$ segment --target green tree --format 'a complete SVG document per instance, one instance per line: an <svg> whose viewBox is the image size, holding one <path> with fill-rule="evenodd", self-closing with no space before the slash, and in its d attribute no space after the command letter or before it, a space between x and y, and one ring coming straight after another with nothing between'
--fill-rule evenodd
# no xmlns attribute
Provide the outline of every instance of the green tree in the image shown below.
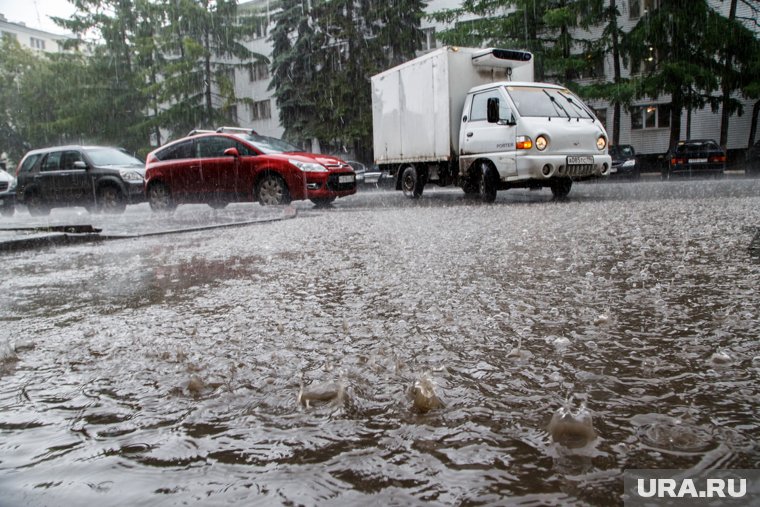
<svg viewBox="0 0 760 507"><path fill-rule="evenodd" d="M757 92L754 91L760 78L756 64L758 48L758 40L753 31L743 23L754 24L755 28L760 27L758 20L760 13L760 3L756 0L729 0L729 12L725 30L723 34L723 47L720 55L722 64L721 81L721 103L720 144L725 148L727 144L730 118L731 114L741 112L741 103L732 97L733 92L740 90L749 98L758 98ZM740 3L744 4L755 17L743 21L737 17L737 9ZM751 131L755 128L757 117L754 122ZM755 138L752 134L750 141Z"/></svg>
<svg viewBox="0 0 760 507"><path fill-rule="evenodd" d="M682 113L702 108L709 104L714 108L718 108L719 100L712 93L718 89L722 67L716 57L721 53L729 25L725 18L711 9L706 0L663 0L659 8L645 14L626 37L625 52L629 56L632 69L641 69L639 96L657 97L668 94L671 98L670 131L669 147L674 147L680 138Z"/></svg>
<svg viewBox="0 0 760 507"><path fill-rule="evenodd" d="M123 91L130 96L125 100L144 115L128 125L144 132L148 129L160 141L160 129L165 128L174 133L183 132L198 126L211 126L221 123L236 123L235 111L238 104L251 101L236 97L234 82L235 69L248 65L251 60L267 60L264 56L249 51L242 43L250 28L246 21L238 19L236 1L230 0L74 0L78 12L68 20L59 20L61 25L77 33L98 32L114 64L111 69L121 82L131 81L130 86Z"/></svg>
<svg viewBox="0 0 760 507"><path fill-rule="evenodd" d="M273 86L281 114L281 121L286 130L286 136L292 139L316 138L331 145L335 150L350 146L360 158L369 158L372 130L370 77L380 71L413 57L421 44L422 34L419 26L426 3L418 0L394 0L382 2L377 0L347 0L313 1L283 0L272 36L273 46Z"/></svg>
<svg viewBox="0 0 760 507"><path fill-rule="evenodd" d="M309 131L312 120L315 116L316 102L312 56L314 52L314 36L313 23L307 0L282 0L279 13L275 17L275 24L270 37L273 46L272 55L272 79L270 85L278 105L280 123L284 129L284 136L294 141L298 141L313 134Z"/></svg>
<svg viewBox="0 0 760 507"><path fill-rule="evenodd" d="M556 80L567 84L594 64L589 56L594 41L580 37L582 31L574 30L587 28L596 23L604 12L604 0L465 0L459 8L443 10L432 15L435 20L448 23L456 22L454 27L439 34L439 38L446 44L477 47L488 46L523 49L533 52L536 80Z"/></svg>
<svg viewBox="0 0 760 507"><path fill-rule="evenodd" d="M28 129L20 116L25 110L26 105L22 101L22 83L23 77L41 65L41 60L29 50L23 49L15 38L7 37L0 37L0 137L3 141L0 151L6 151L11 160L18 160L32 146L27 137Z"/></svg>
<svg viewBox="0 0 760 507"><path fill-rule="evenodd" d="M636 81L622 77L623 56L620 42L626 37L619 24L620 14L618 7L618 0L609 0L608 5L603 9L598 21L603 28L601 35L598 40L592 42L587 53L594 59L603 59L609 55L613 64L613 72L611 82L603 75L595 82L589 85L579 87L578 92L586 98L607 100L613 107L612 125L610 130L611 144L615 145L619 144L621 127L621 108L630 105L636 93Z"/></svg>

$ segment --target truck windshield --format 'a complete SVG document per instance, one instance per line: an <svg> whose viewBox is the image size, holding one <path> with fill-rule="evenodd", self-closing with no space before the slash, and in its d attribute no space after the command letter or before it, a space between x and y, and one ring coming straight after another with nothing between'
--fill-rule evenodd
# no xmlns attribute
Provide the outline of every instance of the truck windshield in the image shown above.
<svg viewBox="0 0 760 507"><path fill-rule="evenodd" d="M585 107L580 99L567 89L549 88L534 86L507 86L506 88L520 115L524 117L555 117L595 119L591 112Z"/></svg>

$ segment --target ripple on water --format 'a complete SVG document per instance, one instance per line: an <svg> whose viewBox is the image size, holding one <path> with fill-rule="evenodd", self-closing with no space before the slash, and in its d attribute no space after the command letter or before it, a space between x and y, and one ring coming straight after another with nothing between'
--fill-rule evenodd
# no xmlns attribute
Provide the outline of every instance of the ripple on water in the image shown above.
<svg viewBox="0 0 760 507"><path fill-rule="evenodd" d="M717 447L717 443L710 429L687 420L660 414L638 414L631 419L631 423L636 427L636 434L643 445L661 452L683 455L687 454L700 455Z"/></svg>

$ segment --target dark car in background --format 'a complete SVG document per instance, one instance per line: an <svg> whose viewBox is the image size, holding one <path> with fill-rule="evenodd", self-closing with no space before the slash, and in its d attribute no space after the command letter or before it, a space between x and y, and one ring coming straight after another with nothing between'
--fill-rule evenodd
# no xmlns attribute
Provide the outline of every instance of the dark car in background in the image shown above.
<svg viewBox="0 0 760 507"><path fill-rule="evenodd" d="M17 201L24 204L32 215L47 215L53 207L83 206L90 212L122 213L127 205L144 201L144 162L117 147L72 145L33 150L26 154L17 168Z"/></svg>
<svg viewBox="0 0 760 507"><path fill-rule="evenodd" d="M622 177L634 179L640 178L640 166L638 163L634 147L630 145L615 145L609 147L608 152L612 159L612 167L610 173L610 177Z"/></svg>
<svg viewBox="0 0 760 507"><path fill-rule="evenodd" d="M746 152L745 167L745 175L750 176L760 176L760 139Z"/></svg>
<svg viewBox="0 0 760 507"><path fill-rule="evenodd" d="M347 163L353 168L357 176L357 184L366 186L367 187L372 187L379 188L382 184L381 180L386 176L382 173L377 165L368 166L362 162L356 161L348 161Z"/></svg>
<svg viewBox="0 0 760 507"><path fill-rule="evenodd" d="M336 157L305 152L283 140L260 135L250 130L222 127L214 131L193 131L189 136L170 143L150 153L147 158L146 173L146 196L153 211L171 211L180 203L207 203L213 208L224 208L230 202L257 201L262 205L286 204L293 200L309 199L318 206L327 206L336 199L356 193L356 174L349 164Z"/></svg>
<svg viewBox="0 0 760 507"><path fill-rule="evenodd" d="M662 179L666 180L674 176L699 176L710 175L721 178L725 172L727 156L725 152L716 141L709 139L694 139L679 142L673 150L668 152L666 159L667 166L661 171Z"/></svg>

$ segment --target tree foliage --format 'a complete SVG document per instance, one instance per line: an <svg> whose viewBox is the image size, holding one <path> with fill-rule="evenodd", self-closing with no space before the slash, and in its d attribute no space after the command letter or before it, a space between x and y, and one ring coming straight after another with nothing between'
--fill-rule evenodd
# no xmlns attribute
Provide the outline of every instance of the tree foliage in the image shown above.
<svg viewBox="0 0 760 507"><path fill-rule="evenodd" d="M36 55L16 47L2 54L3 78L14 82L18 88L4 88L0 95L11 104L0 113L4 117L12 113L13 121L4 121L2 127L16 157L18 152L33 147L68 142L95 142L119 145L136 151L147 152L151 137L160 144L163 132L182 134L195 127L234 123L236 107L251 100L236 96L233 75L236 69L267 58L246 49L244 42L251 29L249 20L237 17L237 3L233 0L73 0L77 12L70 19L55 19L61 26L77 34L90 36L98 41L89 52L86 48L61 54Z"/></svg>
<svg viewBox="0 0 760 507"><path fill-rule="evenodd" d="M721 79L739 82L742 69L748 66L757 43L754 34L738 23L731 21L711 8L706 0L663 0L659 8L645 14L627 35L625 41L625 51L629 58L632 69L642 69L638 96L657 97L669 94L671 102L671 124L670 147L675 146L681 134L681 115L684 110L695 110L709 106L716 112L721 102L721 96L714 94L720 87ZM720 57L729 47L738 71L726 73ZM732 109L738 110L739 105L736 100L728 98L727 103ZM737 84L732 84L728 89L736 89Z"/></svg>
<svg viewBox="0 0 760 507"><path fill-rule="evenodd" d="M581 35L585 29L597 22L604 13L605 0L464 0L459 8L443 10L433 15L434 19L448 23L455 23L454 27L440 33L439 38L445 44L480 47L503 47L528 50L534 54L536 79L543 80L570 81L580 74L589 72L594 66L590 57L595 41Z"/></svg>
<svg viewBox="0 0 760 507"><path fill-rule="evenodd" d="M286 137L294 140L313 138L332 144L334 148L353 148L359 156L366 158L371 141L371 109L370 76L413 57L421 44L422 34L419 27L426 3L418 0L312 0L283 0L271 38L273 45L272 83Z"/></svg>

